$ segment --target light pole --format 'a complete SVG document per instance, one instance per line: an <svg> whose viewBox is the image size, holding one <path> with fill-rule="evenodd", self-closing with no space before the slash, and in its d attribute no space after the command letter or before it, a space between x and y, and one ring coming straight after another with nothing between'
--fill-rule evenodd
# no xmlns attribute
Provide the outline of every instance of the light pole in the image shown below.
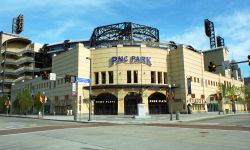
<svg viewBox="0 0 250 150"><path fill-rule="evenodd" d="M172 96L171 85L169 85L169 94L170 108L170 121L174 120L173 119L173 115L172 112L173 114L172 109Z"/></svg>
<svg viewBox="0 0 250 150"><path fill-rule="evenodd" d="M42 101L42 107L43 105L42 114L42 119L44 116L44 109L45 97L45 92L43 90L42 94L43 92Z"/></svg>
<svg viewBox="0 0 250 150"><path fill-rule="evenodd" d="M90 70L89 79L90 77L89 86L89 116L88 121L91 121L91 109L92 107L91 102L92 88L91 81L92 83L92 64L91 66L92 62L92 61L90 57L86 57L87 60L88 58L90 65Z"/></svg>

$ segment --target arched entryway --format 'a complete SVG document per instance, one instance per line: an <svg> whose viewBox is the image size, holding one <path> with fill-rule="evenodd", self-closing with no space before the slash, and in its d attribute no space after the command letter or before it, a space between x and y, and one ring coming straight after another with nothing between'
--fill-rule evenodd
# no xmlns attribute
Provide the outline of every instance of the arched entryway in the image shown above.
<svg viewBox="0 0 250 150"><path fill-rule="evenodd" d="M127 115L136 115L138 111L137 108L137 104L141 102L142 102L141 96L138 93L132 92L128 94L127 94L124 99L124 114Z"/></svg>
<svg viewBox="0 0 250 150"><path fill-rule="evenodd" d="M117 115L118 113L118 100L116 96L112 94L108 93L101 93L103 94L99 94L96 98L94 104L94 114L97 115Z"/></svg>
<svg viewBox="0 0 250 150"><path fill-rule="evenodd" d="M164 94L157 92L156 92L152 94L148 97L148 104L149 110L149 114L167 114L169 112L168 107L168 103L166 99L166 96Z"/></svg>

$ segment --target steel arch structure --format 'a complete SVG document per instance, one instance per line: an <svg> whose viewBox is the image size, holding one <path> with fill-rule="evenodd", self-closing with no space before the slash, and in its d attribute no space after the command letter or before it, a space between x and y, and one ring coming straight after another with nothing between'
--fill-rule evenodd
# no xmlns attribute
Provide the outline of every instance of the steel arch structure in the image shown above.
<svg viewBox="0 0 250 150"><path fill-rule="evenodd" d="M158 29L143 25L137 24L130 22L124 22L122 23L112 24L110 25L102 26L95 28L90 39L90 45L91 47L110 46L121 43L124 43L124 41L129 41L127 42L131 44L129 45L133 45L133 41L136 42L136 41L149 42L158 42L160 41L159 36L159 31Z"/></svg>

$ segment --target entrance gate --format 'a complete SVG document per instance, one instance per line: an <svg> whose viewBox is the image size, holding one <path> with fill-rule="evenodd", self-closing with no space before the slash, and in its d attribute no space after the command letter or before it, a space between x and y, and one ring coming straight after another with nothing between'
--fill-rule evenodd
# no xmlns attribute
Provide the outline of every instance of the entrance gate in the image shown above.
<svg viewBox="0 0 250 150"><path fill-rule="evenodd" d="M101 93L103 94L99 94L96 98L94 104L94 114L97 115L117 115L118 113L118 101L117 97L109 93Z"/></svg>
<svg viewBox="0 0 250 150"><path fill-rule="evenodd" d="M138 113L137 104L141 102L142 100L141 101L141 97L138 93L132 92L128 94L127 94L124 99L124 114L127 115L136 115Z"/></svg>
<svg viewBox="0 0 250 150"><path fill-rule="evenodd" d="M148 100L149 114L167 114L169 112L168 107L168 103L166 99L166 96L164 94L157 92L149 96Z"/></svg>

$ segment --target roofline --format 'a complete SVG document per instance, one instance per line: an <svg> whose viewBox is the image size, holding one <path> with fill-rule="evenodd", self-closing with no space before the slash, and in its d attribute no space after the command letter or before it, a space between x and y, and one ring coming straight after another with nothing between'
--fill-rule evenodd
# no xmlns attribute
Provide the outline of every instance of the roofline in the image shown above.
<svg viewBox="0 0 250 150"><path fill-rule="evenodd" d="M4 32L2 31L0 31L0 34L3 34L13 36L15 37L29 39L27 37L16 34Z"/></svg>
<svg viewBox="0 0 250 150"><path fill-rule="evenodd" d="M68 44L69 43L76 43L89 42L89 40L69 40ZM64 42L59 42L53 43L46 45L49 47L63 44L65 42L63 41Z"/></svg>
<svg viewBox="0 0 250 150"><path fill-rule="evenodd" d="M32 41L26 38L22 38L18 37L19 38L13 38L6 40L3 44L4 46L6 42L8 43L12 42L10 43L18 41L28 44L31 44L32 42Z"/></svg>

